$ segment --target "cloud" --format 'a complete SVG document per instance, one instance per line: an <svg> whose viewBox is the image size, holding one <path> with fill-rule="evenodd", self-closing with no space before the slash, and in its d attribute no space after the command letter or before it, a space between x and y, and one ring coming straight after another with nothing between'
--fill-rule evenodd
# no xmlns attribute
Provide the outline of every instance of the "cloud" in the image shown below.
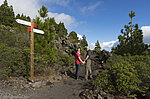
<svg viewBox="0 0 150 99"><path fill-rule="evenodd" d="M15 13L16 14L20 13L20 14L24 13L24 14L33 18L37 15L38 15L38 10L40 7L40 5L39 5L37 0L7 0L9 5L12 5ZM0 2L0 6L3 2L5 0L2 0L2 2Z"/></svg>
<svg viewBox="0 0 150 99"><path fill-rule="evenodd" d="M141 28L143 32L143 39L144 43L149 44L150 44L150 26L142 26ZM118 40L114 41L104 42L100 44L103 50L104 49L111 50L112 47L116 47L119 43L119 41Z"/></svg>
<svg viewBox="0 0 150 99"><path fill-rule="evenodd" d="M144 43L150 44L150 26L142 26L141 28L143 32L143 39ZM102 42L100 45L102 49L106 49L106 50L110 51L112 47L116 47L119 43L119 41L117 40L114 41ZM95 43L89 43L89 46L94 49L95 45Z"/></svg>
<svg viewBox="0 0 150 99"><path fill-rule="evenodd" d="M150 26L142 26L141 28L143 32L143 39L144 43L150 44Z"/></svg>
<svg viewBox="0 0 150 99"><path fill-rule="evenodd" d="M71 28L73 25L73 27L76 26L77 21L76 23L75 18L69 15L62 13L61 14L49 12L49 14L48 12L49 17L54 17L57 23L62 22L64 23L67 28Z"/></svg>
<svg viewBox="0 0 150 99"><path fill-rule="evenodd" d="M101 43L101 47L104 49L107 48L111 48L115 45L114 44L118 42L118 40L114 41L105 42Z"/></svg>
<svg viewBox="0 0 150 99"><path fill-rule="evenodd" d="M70 0L41 0L44 2L54 3L55 4L66 7L70 2Z"/></svg>
<svg viewBox="0 0 150 99"><path fill-rule="evenodd" d="M15 14L19 14L17 13L21 14L23 13L24 15L29 16L32 18L35 18L37 14L39 17L38 11L41 7L40 2L40 0L8 0L8 4L13 6L13 7ZM48 13L49 17L54 17L57 23L61 22L65 22L64 23L67 28L71 28L77 26L77 22L76 22L75 18L69 15L62 13L58 14L60 13L54 13L50 12ZM70 0L48 0L46 1L54 2L54 1L58 3L58 1L60 1L60 3L62 3L64 6L66 4L64 3L64 4L62 2L65 2L65 1L69 2ZM2 4L4 0L1 0L0 2L0 6Z"/></svg>
<svg viewBox="0 0 150 99"><path fill-rule="evenodd" d="M95 47L95 43L89 43L88 45L92 51Z"/></svg>
<svg viewBox="0 0 150 99"><path fill-rule="evenodd" d="M95 10L101 3L100 1L96 2L95 4L87 6L80 8L80 10L82 13L86 13L86 12Z"/></svg>
<svg viewBox="0 0 150 99"><path fill-rule="evenodd" d="M79 40L82 40L82 35L81 35L77 33L77 38L78 36Z"/></svg>
<svg viewBox="0 0 150 99"><path fill-rule="evenodd" d="M112 46L113 47L115 47L119 44L118 40L116 40L114 41L104 42L100 43L101 48L106 50L111 51ZM94 47L95 49L95 43L89 43L89 45L93 51Z"/></svg>

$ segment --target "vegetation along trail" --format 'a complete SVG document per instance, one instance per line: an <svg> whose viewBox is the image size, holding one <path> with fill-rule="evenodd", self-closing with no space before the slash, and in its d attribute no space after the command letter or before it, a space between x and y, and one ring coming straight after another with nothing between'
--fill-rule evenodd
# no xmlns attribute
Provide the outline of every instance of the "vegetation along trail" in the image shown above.
<svg viewBox="0 0 150 99"><path fill-rule="evenodd" d="M13 6L9 5L7 1L12 1L16 2L18 0L2 0L4 1L2 5L0 5L0 99L81 99L146 99L150 99L150 44L144 42L143 30L139 27L143 25L136 22L135 17L138 16L137 18L146 17L141 14L141 17L138 11L137 16L133 10L128 14L130 19L122 28L118 37L116 45L112 47L111 52L104 50L103 47L101 48L102 41L97 41L95 44L95 48L91 49L91 54L86 54L88 53L87 46L90 46L85 35L80 38L78 36L79 33L72 31L69 33L65 25L65 23L61 22L57 23L57 20L48 16L48 9L43 5L38 11L39 15L33 20L37 27L33 28L44 31L43 35L36 33L34 35L34 58L32 57L34 60L34 65L30 66L30 58L31 54L33 54L30 50L30 31L27 31L27 26L22 25L17 23L15 19L20 19L26 21L31 22L31 16L27 16L23 14L14 13ZM84 62L86 60L86 56L91 55L92 79L87 81L84 79L85 75L85 65L81 65L80 74L79 80L76 80L74 74L76 69L75 63L75 59L76 49L80 47L81 49L81 58ZM31 75L34 73L34 82L30 82L32 81ZM34 67L34 72L33 72L29 72L33 70L30 67ZM103 38L103 34L98 39ZM112 24L116 26L117 22ZM121 14L117 12L117 16ZM120 11L124 13L123 14L128 12ZM119 23L122 27L121 21ZM83 33L88 35L88 33ZM97 21L98 23L102 22ZM112 45L111 43L108 45Z"/></svg>

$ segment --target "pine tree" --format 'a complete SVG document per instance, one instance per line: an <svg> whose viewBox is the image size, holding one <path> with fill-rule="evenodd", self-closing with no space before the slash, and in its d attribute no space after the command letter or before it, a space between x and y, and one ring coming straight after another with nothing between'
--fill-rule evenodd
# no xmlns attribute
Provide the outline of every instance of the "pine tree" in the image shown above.
<svg viewBox="0 0 150 99"><path fill-rule="evenodd" d="M131 22L128 24L131 24L131 33L132 31L132 26L133 28L132 23L132 18L135 17L135 11L134 13L131 9L131 13L129 13L129 17L131 18Z"/></svg>
<svg viewBox="0 0 150 99"><path fill-rule="evenodd" d="M44 25L41 25L40 28L43 28L44 32L44 35L35 34L35 51L37 54L36 58L37 57L42 57L44 61L43 62L49 63L46 65L51 65L55 62L57 58L54 56L58 53L57 52L54 46L55 46L54 42L53 41L55 38L56 31L55 30L54 25L51 25L50 20L50 18L46 18L48 19L45 19ZM40 22L37 24L41 24L44 23L40 21L39 18L34 21L38 22L36 21Z"/></svg>
<svg viewBox="0 0 150 99"><path fill-rule="evenodd" d="M79 41L77 35L77 33L73 31L69 34L69 38L72 42L73 43L78 43Z"/></svg>
<svg viewBox="0 0 150 99"><path fill-rule="evenodd" d="M21 15L19 14L16 15L16 19L20 19L28 21L31 21L31 18L30 17L25 15L22 13Z"/></svg>
<svg viewBox="0 0 150 99"><path fill-rule="evenodd" d="M82 40L80 42L80 46L84 48L87 46L88 46L87 39L86 41L86 37L87 36L83 35Z"/></svg>
<svg viewBox="0 0 150 99"><path fill-rule="evenodd" d="M101 49L98 39L97 42L95 44L95 49L94 50L98 52L102 51L101 50Z"/></svg>
<svg viewBox="0 0 150 99"><path fill-rule="evenodd" d="M57 37L60 37L67 36L68 32L67 34L67 29L65 28L64 23L60 22L58 25L58 28L57 26L56 31Z"/></svg>
<svg viewBox="0 0 150 99"><path fill-rule="evenodd" d="M43 18L43 22L44 20L48 15L48 10L47 9L43 4L42 7L40 10L38 10L39 15Z"/></svg>
<svg viewBox="0 0 150 99"><path fill-rule="evenodd" d="M15 21L15 15L13 9L13 7L12 6L8 6L7 0L3 1L5 2L0 6L0 25L12 26L11 27L14 25Z"/></svg>
<svg viewBox="0 0 150 99"><path fill-rule="evenodd" d="M112 48L112 52L114 52L116 54L122 55L126 54L135 55L139 55L144 54L142 53L148 49L148 47L145 43L144 45L143 38L143 33L141 29L139 29L138 24L135 24L134 26L132 18L135 16L135 12L130 11L132 12L129 15L129 16L131 19L131 21L127 24L129 25L124 25L124 28L126 29L121 29L121 33L124 35L119 35L118 38L120 43L116 48Z"/></svg>

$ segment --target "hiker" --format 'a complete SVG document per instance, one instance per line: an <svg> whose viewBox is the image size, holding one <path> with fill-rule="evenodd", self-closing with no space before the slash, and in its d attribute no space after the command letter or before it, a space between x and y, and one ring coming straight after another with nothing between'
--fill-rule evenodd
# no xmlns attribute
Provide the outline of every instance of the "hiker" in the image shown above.
<svg viewBox="0 0 150 99"><path fill-rule="evenodd" d="M81 48L79 47L78 46L77 51L75 57L76 70L76 79L78 80L79 79L79 75L81 63L84 64L86 62L82 61L80 53Z"/></svg>
<svg viewBox="0 0 150 99"><path fill-rule="evenodd" d="M91 72L92 74L91 67L91 54L90 47L88 45L86 49L87 49L86 59L83 61L86 62L85 71L85 80L88 80L88 75L89 77L90 75L90 79L92 79L92 75ZM89 72L89 75L88 74Z"/></svg>

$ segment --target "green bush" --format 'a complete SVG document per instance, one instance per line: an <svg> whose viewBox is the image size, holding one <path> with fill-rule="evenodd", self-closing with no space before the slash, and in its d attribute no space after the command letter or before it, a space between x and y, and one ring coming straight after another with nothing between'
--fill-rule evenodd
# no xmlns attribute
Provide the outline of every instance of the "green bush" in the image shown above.
<svg viewBox="0 0 150 99"><path fill-rule="evenodd" d="M94 84L98 85L98 88L101 90L105 90L103 91L107 92L118 95L132 95L134 96L140 93L141 95L145 95L146 91L150 88L150 57L148 56L126 56L124 57L115 55L108 59L108 60L105 66L105 70L99 74L95 81L94 80Z"/></svg>
<svg viewBox="0 0 150 99"><path fill-rule="evenodd" d="M63 66L67 66L68 67L74 64L74 60L75 60L73 56L70 56L66 54L62 54L64 53L61 51L59 51L57 56L58 60L57 59L58 64L62 67Z"/></svg>
<svg viewBox="0 0 150 99"><path fill-rule="evenodd" d="M3 79L4 77L4 79L10 76L28 76L29 74L29 60L26 59L29 59L28 53L26 53L26 50L21 51L20 49L9 47L6 45L2 43L0 43L0 54L1 52L0 59L0 64L1 68L0 66L1 72L1 79Z"/></svg>
<svg viewBox="0 0 150 99"><path fill-rule="evenodd" d="M73 62L73 58L68 55L64 55L61 60L63 62L63 66L71 66L72 65L74 61Z"/></svg>

